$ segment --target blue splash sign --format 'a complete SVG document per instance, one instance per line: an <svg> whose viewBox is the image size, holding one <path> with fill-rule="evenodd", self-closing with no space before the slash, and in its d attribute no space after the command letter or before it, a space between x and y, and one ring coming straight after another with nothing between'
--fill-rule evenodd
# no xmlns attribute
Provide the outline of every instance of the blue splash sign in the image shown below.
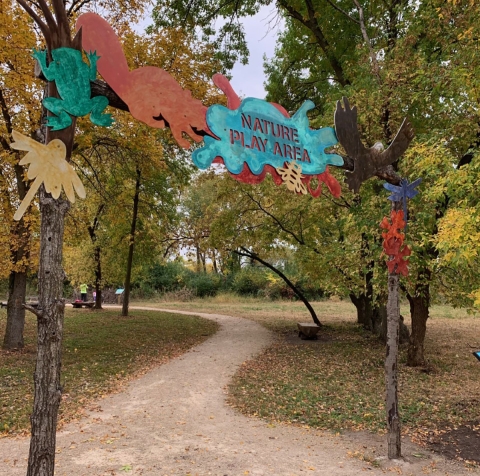
<svg viewBox="0 0 480 476"><path fill-rule="evenodd" d="M306 101L292 117L285 116L275 105L256 98L246 98L236 110L219 105L213 105L208 109L206 119L210 129L219 139L205 136L205 146L193 152L192 157L194 164L201 169L207 169L217 156L222 158L225 165L232 174L241 174L246 162L253 175L261 175L266 164L276 168L284 167L285 162L295 161L301 164L303 175L315 175L323 173L328 165L343 166L343 159L339 155L325 153L325 149L334 145L338 142L333 128L327 127L316 130L310 129L307 114L314 106L313 101Z"/></svg>

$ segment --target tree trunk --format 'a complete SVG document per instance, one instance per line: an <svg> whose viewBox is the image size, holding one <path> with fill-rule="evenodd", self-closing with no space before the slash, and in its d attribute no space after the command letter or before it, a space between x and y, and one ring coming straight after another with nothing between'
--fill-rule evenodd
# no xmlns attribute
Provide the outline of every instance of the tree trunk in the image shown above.
<svg viewBox="0 0 480 476"><path fill-rule="evenodd" d="M27 277L26 272L15 272L11 271L9 281L9 295L7 305L7 318L6 327L3 344L3 349L9 350L20 349L24 347L24 340L23 336L25 320L25 309L23 305L25 301Z"/></svg>
<svg viewBox="0 0 480 476"><path fill-rule="evenodd" d="M374 326L374 332L378 335L380 340L386 344L387 340L387 324L388 320L387 309L385 305L381 305L374 310L375 321ZM410 334L407 326L405 325L403 316L400 314L399 327L399 345L405 344L409 342Z"/></svg>
<svg viewBox="0 0 480 476"><path fill-rule="evenodd" d="M235 250L234 251L236 254L250 258L253 262L255 260L262 264L274 272L280 277L284 280L284 281L292 290L307 308L311 315L312 319L317 326L322 326L322 325L317 316L315 311L309 302L300 290L279 270L266 261L260 258L258 255L243 247L241 247L242 252Z"/></svg>
<svg viewBox="0 0 480 476"><path fill-rule="evenodd" d="M361 325L368 330L373 330L373 311L372 302L372 298L363 293L357 296L352 293L349 296L352 302L356 308L357 314L357 323Z"/></svg>
<svg viewBox="0 0 480 476"><path fill-rule="evenodd" d="M23 338L25 319L25 310L23 306L25 302L27 278L27 273L26 266L22 266L23 270L12 270L9 277L9 293L7 305L7 320L4 338L2 347L7 350L19 349L24 347L24 338ZM12 263L15 267L23 261L28 261L30 256L29 251L30 232L23 218L11 228L12 242L16 245L11 247L11 255ZM20 200L23 200L29 188L24 181L24 168L16 163L15 168L18 196Z"/></svg>
<svg viewBox="0 0 480 476"><path fill-rule="evenodd" d="M399 288L399 279L398 275L391 273L388 278L388 296L387 313L388 317L387 326L387 340L385 366L386 384L386 407L387 429L388 459L398 459L401 455L401 425L398 408L398 354L399 332L400 312L398 286Z"/></svg>
<svg viewBox="0 0 480 476"><path fill-rule="evenodd" d="M131 227L129 247L129 252L127 262L127 267L124 290L124 296L122 310L122 316L128 316L129 298L130 291L131 273L133 261L134 247L136 227L138 212L139 196L140 192L141 178L141 172L138 167L136 170L136 179L134 200L133 209L133 213Z"/></svg>
<svg viewBox="0 0 480 476"><path fill-rule="evenodd" d="M39 304L38 309L29 308L37 317L37 327L38 333L36 366L34 376L35 393L33 411L31 417L31 437L27 476L53 476L54 472L57 416L62 392L60 381L62 341L65 303L62 297L64 274L62 267L62 254L64 223L65 214L69 207L68 203L62 200L55 200L46 194L42 185L40 195L41 226L39 284Z"/></svg>
<svg viewBox="0 0 480 476"><path fill-rule="evenodd" d="M102 284L101 279L102 281L101 257L101 250L99 246L96 246L94 251L95 269L95 290L96 294L95 305L95 309L102 309Z"/></svg>
<svg viewBox="0 0 480 476"><path fill-rule="evenodd" d="M198 245L195 246L196 250L196 272L199 273L201 272L201 256L200 249Z"/></svg>
<svg viewBox="0 0 480 476"><path fill-rule="evenodd" d="M218 274L218 267L216 258L216 254L215 249L212 254L212 265L215 273Z"/></svg>
<svg viewBox="0 0 480 476"><path fill-rule="evenodd" d="M101 204L98 208L92 224L88 226L88 230L90 238L94 246L95 280L95 291L96 295L95 304L95 309L102 309L102 301L101 280L102 276L101 263L101 248L97 244L97 237L96 232L100 223L99 219L105 207L105 204Z"/></svg>
<svg viewBox="0 0 480 476"><path fill-rule="evenodd" d="M41 224L40 236L39 295L38 308L25 307L37 316L37 355L34 376L34 403L31 418L31 436L28 463L27 476L54 476L57 419L62 390L60 382L61 368L61 357L65 302L63 298L63 284L65 276L62 266L62 252L65 215L69 208L69 203L61 199L54 199L46 193L43 184L40 188L40 202ZM64 23L62 27L50 32L51 48L70 47L82 51L81 38L78 34L72 42L68 24ZM71 126L56 132L46 127L45 145L54 139L60 139L66 146L66 161L70 161L77 119L73 117ZM48 81L46 97L59 97L55 83ZM45 3L42 8L48 9Z"/></svg>
<svg viewBox="0 0 480 476"><path fill-rule="evenodd" d="M407 361L407 365L412 367L425 365L424 347L424 343L426 332L426 325L429 315L430 294L428 282L417 284L414 295L407 294L407 299L409 300L411 316L412 328L409 343Z"/></svg>

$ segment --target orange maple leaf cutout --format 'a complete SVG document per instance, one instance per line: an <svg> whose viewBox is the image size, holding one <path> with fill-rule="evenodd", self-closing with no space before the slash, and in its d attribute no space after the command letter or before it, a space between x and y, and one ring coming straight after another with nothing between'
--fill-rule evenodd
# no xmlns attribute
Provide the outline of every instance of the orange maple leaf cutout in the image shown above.
<svg viewBox="0 0 480 476"><path fill-rule="evenodd" d="M387 262L387 266L390 273L402 274L404 276L408 276L408 267L409 261L406 257L411 255L411 251L409 247L405 245L402 249L405 235L402 231L405 227L404 214L403 210L391 212L390 220L386 217L384 217L379 227L388 231L381 234L384 239L383 244L384 252L389 256L389 260Z"/></svg>

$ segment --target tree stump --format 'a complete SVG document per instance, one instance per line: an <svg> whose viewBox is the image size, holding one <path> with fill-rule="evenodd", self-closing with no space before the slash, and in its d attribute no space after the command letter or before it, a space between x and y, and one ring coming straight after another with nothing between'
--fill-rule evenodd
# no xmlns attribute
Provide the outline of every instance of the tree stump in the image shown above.
<svg viewBox="0 0 480 476"><path fill-rule="evenodd" d="M317 339L317 335L321 327L314 323L297 323L297 325L299 332L299 337L303 340L315 340Z"/></svg>

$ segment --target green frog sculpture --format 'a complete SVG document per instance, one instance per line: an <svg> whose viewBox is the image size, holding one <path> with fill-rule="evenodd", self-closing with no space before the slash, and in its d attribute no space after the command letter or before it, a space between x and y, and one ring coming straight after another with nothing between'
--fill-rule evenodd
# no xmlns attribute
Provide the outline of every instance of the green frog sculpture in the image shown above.
<svg viewBox="0 0 480 476"><path fill-rule="evenodd" d="M43 99L43 104L47 110L55 115L47 117L47 125L54 130L59 130L70 126L72 122L70 115L78 117L90 114L91 123L101 126L110 126L113 121L111 114L102 113L108 104L108 99L104 96L91 97L90 81L95 80L97 71L96 64L99 58L94 51L87 54L89 65L84 62L80 51L70 48L62 47L51 51L53 61L47 66L45 50L40 51L34 50L32 55L38 62L46 79L55 82L60 98L50 97Z"/></svg>

